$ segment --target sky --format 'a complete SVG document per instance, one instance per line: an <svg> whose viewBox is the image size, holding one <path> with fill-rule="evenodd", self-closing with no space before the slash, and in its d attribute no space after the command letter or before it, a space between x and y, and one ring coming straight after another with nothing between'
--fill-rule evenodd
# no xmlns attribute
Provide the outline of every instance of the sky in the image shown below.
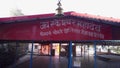
<svg viewBox="0 0 120 68"><path fill-rule="evenodd" d="M102 16L107 17L119 18L120 20L120 7L119 9L120 4L120 0L61 0L62 6L64 12L70 11L74 11L80 13L85 13L89 14ZM11 10L17 9L16 8L21 10L24 15L31 15L42 14L49 13L53 13L57 12L55 11L57 7L58 0L0 0L0 18L5 17L10 17L10 14Z"/></svg>

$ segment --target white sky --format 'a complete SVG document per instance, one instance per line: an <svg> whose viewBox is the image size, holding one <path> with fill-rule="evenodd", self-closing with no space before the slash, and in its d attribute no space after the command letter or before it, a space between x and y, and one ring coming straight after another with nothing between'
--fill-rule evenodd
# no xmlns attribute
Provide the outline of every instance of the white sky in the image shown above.
<svg viewBox="0 0 120 68"><path fill-rule="evenodd" d="M109 17L120 18L120 0L61 0L62 6L62 7L64 10L64 12L69 11L73 11L81 13L86 13L96 15L104 16ZM23 14L28 15L40 14L47 13L55 13L55 9L57 8L57 5L56 5L58 1L59 0L0 0L0 17L9 17L10 15L10 11L16 8L21 9Z"/></svg>

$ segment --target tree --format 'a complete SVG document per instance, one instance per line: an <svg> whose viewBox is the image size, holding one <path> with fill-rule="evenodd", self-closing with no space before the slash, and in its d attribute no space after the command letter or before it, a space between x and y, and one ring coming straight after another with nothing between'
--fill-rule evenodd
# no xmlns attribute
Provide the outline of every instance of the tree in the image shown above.
<svg viewBox="0 0 120 68"><path fill-rule="evenodd" d="M20 9L16 8L17 9L13 9L10 11L10 15L13 16L20 16L24 15Z"/></svg>

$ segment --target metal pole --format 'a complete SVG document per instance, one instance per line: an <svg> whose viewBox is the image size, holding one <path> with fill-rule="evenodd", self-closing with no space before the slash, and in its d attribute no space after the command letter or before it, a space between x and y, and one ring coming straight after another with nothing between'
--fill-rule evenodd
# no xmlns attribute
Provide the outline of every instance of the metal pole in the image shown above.
<svg viewBox="0 0 120 68"><path fill-rule="evenodd" d="M29 68L32 68L33 62L33 50L34 40L32 40L32 45L31 49L30 62ZM35 26L33 26L32 29L32 37L30 38L34 39L36 32L37 27Z"/></svg>
<svg viewBox="0 0 120 68"><path fill-rule="evenodd" d="M87 45L83 45L84 49L83 53L84 51L84 61L85 59L85 55L86 57L85 52L85 46Z"/></svg>
<svg viewBox="0 0 120 68"><path fill-rule="evenodd" d="M50 43L50 59L49 68L52 68L52 43Z"/></svg>
<svg viewBox="0 0 120 68"><path fill-rule="evenodd" d="M69 49L68 55L69 53L68 62L68 68L72 68L72 41L70 41L69 44L69 48L68 51Z"/></svg>
<svg viewBox="0 0 120 68"><path fill-rule="evenodd" d="M82 45L81 43L81 58L82 56L82 51L83 53Z"/></svg>
<svg viewBox="0 0 120 68"><path fill-rule="evenodd" d="M32 68L33 62L33 49L34 41L32 41L31 53L30 58L30 63L29 68Z"/></svg>
<svg viewBox="0 0 120 68"><path fill-rule="evenodd" d="M89 62L89 44L88 46L88 64Z"/></svg>
<svg viewBox="0 0 120 68"><path fill-rule="evenodd" d="M18 55L18 45L19 45L17 41L16 43L16 50L15 55L15 59L14 63L13 68L17 68L16 67L17 64L16 64L18 56L17 53Z"/></svg>
<svg viewBox="0 0 120 68"><path fill-rule="evenodd" d="M97 60L96 57L97 59L96 50L96 43L98 42L94 41L94 68L97 68Z"/></svg>
<svg viewBox="0 0 120 68"><path fill-rule="evenodd" d="M59 61L60 63L61 51L61 43L60 41L59 50Z"/></svg>

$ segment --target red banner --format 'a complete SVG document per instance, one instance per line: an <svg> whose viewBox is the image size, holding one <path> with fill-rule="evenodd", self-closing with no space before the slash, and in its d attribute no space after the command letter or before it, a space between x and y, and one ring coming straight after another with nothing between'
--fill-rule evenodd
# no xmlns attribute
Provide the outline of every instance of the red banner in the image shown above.
<svg viewBox="0 0 120 68"><path fill-rule="evenodd" d="M56 40L54 41L59 40L110 40L112 39L111 30L111 26L109 25L99 23L90 21L83 20L77 19L71 19L73 18L69 19L66 18L62 19L56 19L48 20L36 21L26 22L16 23L4 24L0 25L0 39L3 40L49 40L47 41L52 40Z"/></svg>

